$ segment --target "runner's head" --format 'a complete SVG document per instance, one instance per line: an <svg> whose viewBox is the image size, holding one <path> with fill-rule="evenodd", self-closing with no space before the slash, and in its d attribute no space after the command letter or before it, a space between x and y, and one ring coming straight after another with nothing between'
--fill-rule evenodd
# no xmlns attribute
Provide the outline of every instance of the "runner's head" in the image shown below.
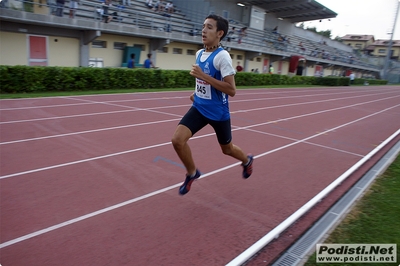
<svg viewBox="0 0 400 266"><path fill-rule="evenodd" d="M203 25L202 36L203 44L207 46L211 46L218 45L221 40L226 36L229 26L229 25L228 21L224 18L220 16L212 14L208 16L207 16L205 20Z"/></svg>

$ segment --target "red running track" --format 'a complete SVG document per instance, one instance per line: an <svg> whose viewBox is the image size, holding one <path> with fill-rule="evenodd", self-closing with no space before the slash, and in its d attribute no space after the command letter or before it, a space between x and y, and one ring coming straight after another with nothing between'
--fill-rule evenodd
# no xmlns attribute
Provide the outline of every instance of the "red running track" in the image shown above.
<svg viewBox="0 0 400 266"><path fill-rule="evenodd" d="M189 141L197 165L204 175L194 185L186 196L178 196L178 189L184 178L185 171L170 143L170 139L179 120L190 106L189 92L165 92L7 100L0 101L0 149L1 163L0 182L1 209L0 264L5 265L225 265L274 228L377 146L400 128L400 87L396 86L354 87L295 89L257 89L239 90L236 96L230 99L234 142L246 152L255 154L254 173L247 181L242 178L239 162L222 154L210 126L204 129ZM278 247L263 263L272 262L282 250Z"/></svg>

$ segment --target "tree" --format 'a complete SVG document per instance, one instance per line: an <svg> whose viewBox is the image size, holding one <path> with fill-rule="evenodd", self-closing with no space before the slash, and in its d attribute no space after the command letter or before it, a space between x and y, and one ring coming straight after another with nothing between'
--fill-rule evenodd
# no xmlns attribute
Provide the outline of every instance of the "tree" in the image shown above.
<svg viewBox="0 0 400 266"><path fill-rule="evenodd" d="M337 35L334 39L335 41L342 42L342 39L338 36Z"/></svg>
<svg viewBox="0 0 400 266"><path fill-rule="evenodd" d="M313 27L309 27L305 28L305 26L304 22L299 23L301 24L297 24L297 27L300 28L305 29L311 31L328 38L329 38L333 37L331 36L332 34L331 30L320 31L319 32L315 26Z"/></svg>
<svg viewBox="0 0 400 266"><path fill-rule="evenodd" d="M318 34L328 38L331 38L331 30L319 31L315 28L317 27L307 27L306 29L310 31L312 31Z"/></svg>

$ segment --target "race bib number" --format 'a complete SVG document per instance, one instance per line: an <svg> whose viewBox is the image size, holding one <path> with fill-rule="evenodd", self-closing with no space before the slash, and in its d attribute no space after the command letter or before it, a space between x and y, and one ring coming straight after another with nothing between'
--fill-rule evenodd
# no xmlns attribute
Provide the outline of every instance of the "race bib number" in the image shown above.
<svg viewBox="0 0 400 266"><path fill-rule="evenodd" d="M196 90L195 92L197 97L204 99L211 99L211 85L201 80L196 78Z"/></svg>

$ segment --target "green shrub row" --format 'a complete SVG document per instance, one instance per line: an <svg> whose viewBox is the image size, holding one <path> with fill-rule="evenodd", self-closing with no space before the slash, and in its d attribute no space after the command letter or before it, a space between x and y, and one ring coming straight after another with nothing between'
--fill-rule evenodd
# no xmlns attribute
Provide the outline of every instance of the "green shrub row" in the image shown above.
<svg viewBox="0 0 400 266"><path fill-rule="evenodd" d="M385 85L389 82L387 80L383 80L369 79L357 78L354 80L354 84L357 85L365 85L366 81L369 85Z"/></svg>
<svg viewBox="0 0 400 266"><path fill-rule="evenodd" d="M195 79L190 75L188 70L173 70L151 69L135 68L137 69L117 68L64 67L58 67L0 66L0 83L1 81L0 93L15 93L32 92L55 91L80 91L93 90L126 89L169 88L186 88L195 86ZM237 86L256 86L279 85L310 85L333 86L345 86L349 85L349 79L341 77L328 77L322 78L302 76L295 76L291 77L284 75L278 75L246 73L240 72L235 77ZM386 84L386 81L374 80L368 80L370 84ZM363 84L364 80L360 79L356 79L356 84Z"/></svg>
<svg viewBox="0 0 400 266"><path fill-rule="evenodd" d="M138 69L114 68L67 67L41 67L37 66L33 67L23 66L0 66L0 71L1 93L37 92L50 91L77 91L94 90L117 89L152 88L162 88L187 87L194 86L194 81L187 71L175 71Z"/></svg>

